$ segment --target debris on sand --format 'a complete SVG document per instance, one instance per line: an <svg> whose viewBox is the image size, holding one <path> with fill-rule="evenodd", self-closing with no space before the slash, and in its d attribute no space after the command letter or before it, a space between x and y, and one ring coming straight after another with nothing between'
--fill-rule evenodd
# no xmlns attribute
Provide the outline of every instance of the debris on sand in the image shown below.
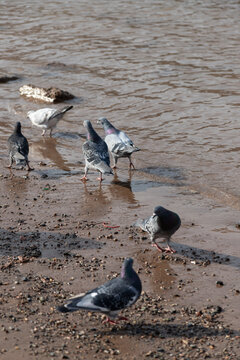
<svg viewBox="0 0 240 360"><path fill-rule="evenodd" d="M75 96L68 92L55 87L45 88L38 87L34 85L30 84L26 85L21 86L19 89L20 94L29 98L31 98L50 103L63 102L61 101L69 100L75 98L73 97Z"/></svg>

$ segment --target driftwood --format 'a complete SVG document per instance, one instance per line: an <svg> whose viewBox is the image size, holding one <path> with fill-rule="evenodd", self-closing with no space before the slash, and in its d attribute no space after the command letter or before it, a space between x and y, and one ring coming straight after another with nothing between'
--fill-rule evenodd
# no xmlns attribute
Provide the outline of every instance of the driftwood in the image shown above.
<svg viewBox="0 0 240 360"><path fill-rule="evenodd" d="M48 88L44 88L38 87L34 85L28 84L30 85L23 85L19 90L20 94L29 98L31 98L39 100L50 103L63 102L61 101L69 100L74 98L74 95L66 91L64 91L58 88L52 87Z"/></svg>

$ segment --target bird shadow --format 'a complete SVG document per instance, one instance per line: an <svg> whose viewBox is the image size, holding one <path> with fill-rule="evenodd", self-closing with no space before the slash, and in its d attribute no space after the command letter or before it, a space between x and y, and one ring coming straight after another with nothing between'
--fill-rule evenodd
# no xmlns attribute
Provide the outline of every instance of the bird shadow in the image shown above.
<svg viewBox="0 0 240 360"><path fill-rule="evenodd" d="M240 257L236 256L229 255L222 253L217 252L215 251L211 251L195 247L190 246L183 244L175 243L171 242L171 244L175 244L173 246L177 253L182 255L188 258L193 261L197 261L206 262L206 265L212 263L216 263L230 266L238 268L240 268Z"/></svg>
<svg viewBox="0 0 240 360"><path fill-rule="evenodd" d="M229 335L233 337L235 336L239 336L240 332L226 328L218 329L214 324L211 326L204 326L197 324L190 323L186 324L163 324L159 322L153 324L144 321L138 324L126 324L122 326L115 326L110 329L103 330L100 332L104 335L111 335L115 334L121 336L125 335L132 336L144 335L144 336L166 338L172 337L179 338L177 337L191 338L196 337L203 338L207 336L224 336Z"/></svg>
<svg viewBox="0 0 240 360"><path fill-rule="evenodd" d="M57 141L53 138L44 138L42 139L32 143L31 146L31 152L34 158L35 157L39 157L42 159L48 159L54 163L59 169L66 171L70 171L70 169L66 164L66 162L58 151L57 148Z"/></svg>
<svg viewBox="0 0 240 360"><path fill-rule="evenodd" d="M80 139L80 138L85 140L86 139L86 135L75 132L56 132L53 134L53 138L59 138L69 140L69 139L72 140L76 140Z"/></svg>
<svg viewBox="0 0 240 360"><path fill-rule="evenodd" d="M148 174L154 177L162 178L165 179L167 185L168 183L174 182L175 187L177 185L182 186L183 184L182 182L186 180L187 178L182 169L179 167L159 166L160 167L154 166L143 168L138 170L146 174Z"/></svg>
<svg viewBox="0 0 240 360"><path fill-rule="evenodd" d="M134 204L138 204L138 202L135 198L134 191L133 193L132 186L132 172L129 172L128 177L127 179L121 180L118 176L116 172L115 171L114 176L114 177L110 184L109 183L108 189L111 194L113 199L120 200L122 200L127 203Z"/></svg>

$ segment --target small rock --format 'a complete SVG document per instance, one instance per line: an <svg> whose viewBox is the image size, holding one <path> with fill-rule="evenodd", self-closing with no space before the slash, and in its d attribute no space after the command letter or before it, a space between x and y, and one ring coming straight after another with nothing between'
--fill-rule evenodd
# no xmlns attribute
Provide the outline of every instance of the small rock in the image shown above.
<svg viewBox="0 0 240 360"><path fill-rule="evenodd" d="M28 85L24 85L21 87L19 89L20 94L29 98L33 98L39 100L50 103L63 102L61 101L69 100L75 98L73 97L75 96L68 92L55 87L45 88L38 87L34 85L30 84Z"/></svg>

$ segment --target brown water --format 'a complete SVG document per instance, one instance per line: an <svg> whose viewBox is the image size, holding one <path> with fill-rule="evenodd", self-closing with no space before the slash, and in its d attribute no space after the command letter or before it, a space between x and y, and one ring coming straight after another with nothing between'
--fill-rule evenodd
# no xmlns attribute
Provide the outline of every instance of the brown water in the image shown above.
<svg viewBox="0 0 240 360"><path fill-rule="evenodd" d="M221 202L239 209L239 126L240 28L239 22L240 6L239 1L131 1L45 1L1 1L0 9L1 51L0 72L21 75L21 80L0 85L1 132L0 155L5 162L6 156L5 143L15 121L21 119L25 133L32 145L32 161L41 159L63 170L83 169L76 163L82 160L81 147L82 139L77 135L85 133L81 121L88 119L94 122L101 116L105 116L116 125L124 129L143 151L134 156L137 167L148 173L175 181L182 180L190 186L216 198ZM18 90L21 84L31 83L41 86L56 86L69 91L79 98L72 103L76 106L58 126L54 141L41 140L40 130L32 127L26 117L27 111L45 106L25 100L19 96Z"/></svg>
<svg viewBox="0 0 240 360"><path fill-rule="evenodd" d="M117 126L125 130L142 150L133 157L137 167L151 182L155 180L173 184L183 184L234 208L240 209L239 192L239 143L238 139L239 121L239 79L240 73L239 58L240 48L239 1L222 2L214 1L120 1L54 1L50 2L14 1L2 1L0 7L1 52L0 71L4 73L19 74L21 80L0 85L1 132L0 155L3 162L7 161L6 140L16 119L22 121L24 132L31 144L31 163L43 161L59 170L76 172L83 170L81 147L83 130L82 121L88 119L94 122L101 116L105 116ZM29 101L19 96L18 90L21 84L31 83L41 86L56 86L69 91L78 97L73 102L74 108L57 127L54 139L42 139L39 129L33 128L26 118L27 111L45 106ZM120 166L127 165L123 159Z"/></svg>

